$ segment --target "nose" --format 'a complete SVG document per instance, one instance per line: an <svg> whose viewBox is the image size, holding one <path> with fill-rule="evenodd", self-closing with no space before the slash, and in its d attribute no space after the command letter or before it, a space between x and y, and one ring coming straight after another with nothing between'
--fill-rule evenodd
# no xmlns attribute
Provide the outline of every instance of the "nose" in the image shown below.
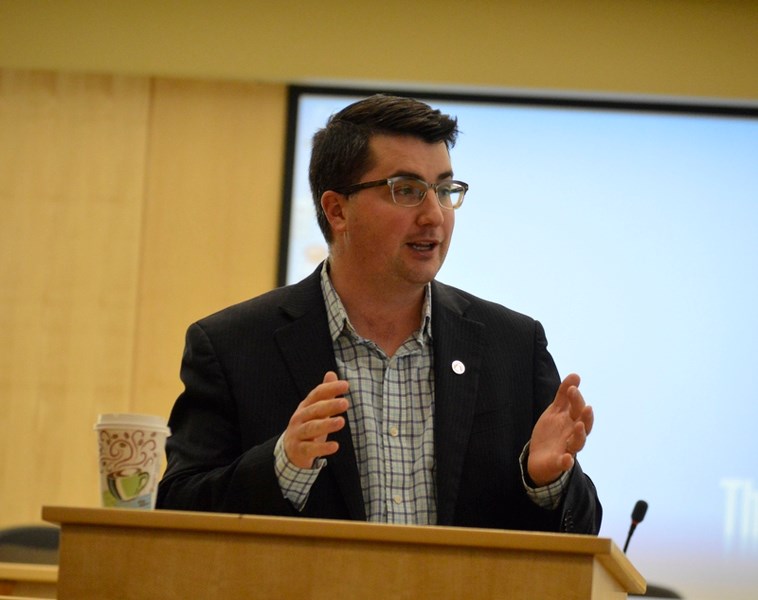
<svg viewBox="0 0 758 600"><path fill-rule="evenodd" d="M419 206L419 214L418 219L420 224L425 225L439 226L443 224L447 215L445 213L453 212L444 210L439 202L436 190L429 188L422 202Z"/></svg>

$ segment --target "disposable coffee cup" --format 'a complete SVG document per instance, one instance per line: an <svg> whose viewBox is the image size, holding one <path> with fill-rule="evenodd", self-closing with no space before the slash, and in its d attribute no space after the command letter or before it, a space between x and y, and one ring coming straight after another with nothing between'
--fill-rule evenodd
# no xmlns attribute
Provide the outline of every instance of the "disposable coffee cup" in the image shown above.
<svg viewBox="0 0 758 600"><path fill-rule="evenodd" d="M171 433L162 417L151 415L123 413L100 414L94 427L98 441L101 503L103 507L154 509L157 497L157 486L161 473L166 440Z"/></svg>

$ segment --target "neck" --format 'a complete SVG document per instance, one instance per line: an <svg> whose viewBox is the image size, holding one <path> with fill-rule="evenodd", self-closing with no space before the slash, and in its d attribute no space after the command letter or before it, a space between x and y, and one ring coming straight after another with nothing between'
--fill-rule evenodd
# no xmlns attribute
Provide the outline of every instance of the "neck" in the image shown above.
<svg viewBox="0 0 758 600"><path fill-rule="evenodd" d="M392 288L380 282L374 284L344 274L332 263L330 271L331 281L345 308L351 323L359 335L376 343L388 356L392 356L408 337L419 328L421 312L425 296L425 285L412 285Z"/></svg>

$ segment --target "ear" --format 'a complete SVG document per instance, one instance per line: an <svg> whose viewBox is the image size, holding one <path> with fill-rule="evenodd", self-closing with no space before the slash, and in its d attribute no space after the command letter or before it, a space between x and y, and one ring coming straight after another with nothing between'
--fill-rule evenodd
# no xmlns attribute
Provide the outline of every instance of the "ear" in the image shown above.
<svg viewBox="0 0 758 600"><path fill-rule="evenodd" d="M334 191L329 190L324 192L321 198L321 207L326 217L330 224L333 234L339 234L345 231L347 226L345 211L347 201L347 197Z"/></svg>

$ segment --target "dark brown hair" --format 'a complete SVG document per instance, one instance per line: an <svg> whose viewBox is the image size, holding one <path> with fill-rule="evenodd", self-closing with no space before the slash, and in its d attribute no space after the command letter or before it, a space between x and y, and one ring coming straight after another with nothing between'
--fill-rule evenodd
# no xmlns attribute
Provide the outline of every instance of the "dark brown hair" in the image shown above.
<svg viewBox="0 0 758 600"><path fill-rule="evenodd" d="M444 141L448 149L454 146L458 132L456 119L444 114L424 103L410 98L377 94L352 104L330 117L326 125L314 135L309 172L310 185L319 225L327 243L331 243L331 229L320 203L322 194L328 190L336 190L359 182L361 177L371 168L373 158L370 153L369 143L372 135L383 134L416 137L430 144Z"/></svg>

